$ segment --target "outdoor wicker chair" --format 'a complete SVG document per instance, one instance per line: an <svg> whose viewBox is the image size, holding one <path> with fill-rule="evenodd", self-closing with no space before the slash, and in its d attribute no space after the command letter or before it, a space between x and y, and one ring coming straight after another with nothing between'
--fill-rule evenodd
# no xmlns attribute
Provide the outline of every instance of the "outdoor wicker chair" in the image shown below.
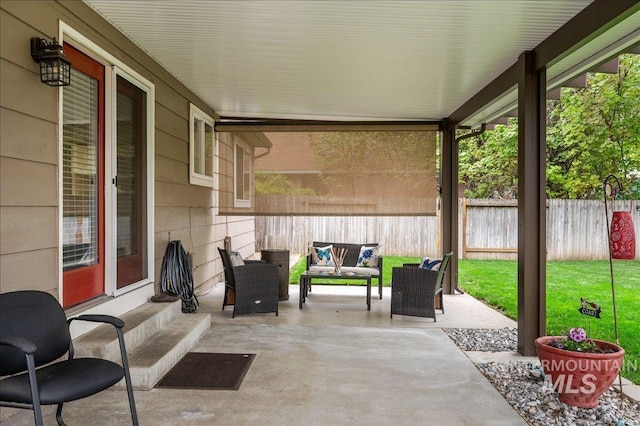
<svg viewBox="0 0 640 426"><path fill-rule="evenodd" d="M391 298L391 317L395 314L401 315L425 317L433 318L436 322L436 309L440 309L444 315L444 306L442 294L442 289L444 278L452 253L447 253L444 257L438 271L416 267L418 265L406 265L402 267L394 267L392 271Z"/></svg>
<svg viewBox="0 0 640 426"><path fill-rule="evenodd" d="M225 280L225 291L222 309L229 304L234 306L232 317L238 314L267 313L273 312L278 315L279 286L278 265L256 260L245 260L236 252L224 249L218 248L224 268Z"/></svg>

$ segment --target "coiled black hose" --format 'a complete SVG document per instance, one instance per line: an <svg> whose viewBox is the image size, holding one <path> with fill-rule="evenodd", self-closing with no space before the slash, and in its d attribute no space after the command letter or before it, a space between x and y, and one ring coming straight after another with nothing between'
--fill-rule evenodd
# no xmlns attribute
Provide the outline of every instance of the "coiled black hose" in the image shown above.
<svg viewBox="0 0 640 426"><path fill-rule="evenodd" d="M182 313L194 313L198 308L199 304L194 292L193 276L189 259L179 240L174 240L169 243L164 256L160 274L161 286L163 292L175 296L181 296L182 302Z"/></svg>

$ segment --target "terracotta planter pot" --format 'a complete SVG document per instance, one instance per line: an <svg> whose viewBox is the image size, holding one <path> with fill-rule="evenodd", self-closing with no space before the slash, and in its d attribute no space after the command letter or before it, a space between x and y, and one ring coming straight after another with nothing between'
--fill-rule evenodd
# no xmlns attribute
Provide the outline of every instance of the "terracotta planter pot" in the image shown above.
<svg viewBox="0 0 640 426"><path fill-rule="evenodd" d="M598 399L602 393L608 389L615 380L620 370L625 352L623 348L613 343L592 339L599 348L609 348L616 351L611 353L588 353L572 351L556 348L549 345L553 340L563 338L559 336L544 336L535 340L537 354L544 372L550 379L559 395L559 400L566 404L584 408L593 408L598 406Z"/></svg>

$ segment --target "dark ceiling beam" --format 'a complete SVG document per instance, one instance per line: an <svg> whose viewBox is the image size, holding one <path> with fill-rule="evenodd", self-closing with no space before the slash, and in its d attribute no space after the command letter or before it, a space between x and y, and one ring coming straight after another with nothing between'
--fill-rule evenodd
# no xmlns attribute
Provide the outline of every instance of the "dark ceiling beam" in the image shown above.
<svg viewBox="0 0 640 426"><path fill-rule="evenodd" d="M583 74L570 81L566 82L562 84L562 87L579 88L585 88L587 85L587 74Z"/></svg>
<svg viewBox="0 0 640 426"><path fill-rule="evenodd" d="M547 92L547 99L552 100L560 100L561 98L561 87L559 87L557 88Z"/></svg>
<svg viewBox="0 0 640 426"><path fill-rule="evenodd" d="M640 45L638 45L628 50L627 49L627 53L636 54L640 54Z"/></svg>
<svg viewBox="0 0 640 426"><path fill-rule="evenodd" d="M596 0L588 6L541 43L534 50L534 71L539 71L543 68L547 68L563 57L577 50L627 18L640 9L640 3L636 0Z"/></svg>
<svg viewBox="0 0 640 426"><path fill-rule="evenodd" d="M417 131L421 130L428 131L439 131L441 127L441 122L411 121L364 121L360 122L348 121L320 121L308 120L258 119L222 117L221 121L215 122L215 129L219 132L289 132L336 131Z"/></svg>
<svg viewBox="0 0 640 426"><path fill-rule="evenodd" d="M591 71L597 73L605 73L614 74L618 73L619 69L619 56L616 57L593 68Z"/></svg>
<svg viewBox="0 0 640 426"><path fill-rule="evenodd" d="M591 4L533 49L534 70L546 68L579 48L630 16L640 10L640 2L636 0L621 0L617 1L601 0L596 0ZM491 82L449 116L447 122L451 126L457 127L461 122L479 111L517 85L518 80L517 67L517 62Z"/></svg>
<svg viewBox="0 0 640 426"><path fill-rule="evenodd" d="M505 126L509 124L509 120L508 117L504 116L496 118L492 120L491 119L491 124L500 125L505 125Z"/></svg>

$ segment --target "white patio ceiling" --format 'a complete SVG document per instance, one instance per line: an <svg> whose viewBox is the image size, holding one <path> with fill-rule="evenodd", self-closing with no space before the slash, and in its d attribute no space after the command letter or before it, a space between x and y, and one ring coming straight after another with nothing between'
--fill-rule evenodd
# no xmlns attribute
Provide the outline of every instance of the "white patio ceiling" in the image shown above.
<svg viewBox="0 0 640 426"><path fill-rule="evenodd" d="M377 121L398 120L436 121L449 116L474 95L515 63L522 52L534 48L592 2L588 0L495 0L404 1L270 0L255 1L157 0L84 0L211 106L222 117L268 118L272 119ZM548 79L550 87L570 79L603 61L624 48L640 42L640 11L549 68ZM512 87L484 110L466 118L462 124L477 125L503 114L516 106L516 88Z"/></svg>

